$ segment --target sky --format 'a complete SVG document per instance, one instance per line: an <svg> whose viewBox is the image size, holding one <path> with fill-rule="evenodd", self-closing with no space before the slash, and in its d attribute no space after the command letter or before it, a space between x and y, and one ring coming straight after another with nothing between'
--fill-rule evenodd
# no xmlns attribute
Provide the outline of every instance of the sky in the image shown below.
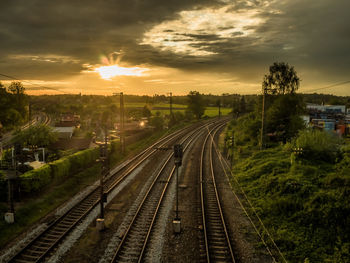
<svg viewBox="0 0 350 263"><path fill-rule="evenodd" d="M299 93L319 92L340 95L350 95L350 15L350 0L281 0L277 1L253 0L117 0L87 0L83 1L67 0L0 0L0 75L0 81L7 86L12 80L4 75L21 80L29 94L54 94L73 93L109 95L120 92L146 95L171 93L182 96L193 89L202 93L220 94L224 93L261 94L261 84L264 76L274 62L285 62L294 67L301 80Z"/></svg>

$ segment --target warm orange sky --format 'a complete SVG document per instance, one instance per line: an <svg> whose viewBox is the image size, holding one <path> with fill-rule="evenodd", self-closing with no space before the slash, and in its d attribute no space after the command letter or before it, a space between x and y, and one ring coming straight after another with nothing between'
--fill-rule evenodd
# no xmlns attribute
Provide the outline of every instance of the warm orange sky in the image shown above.
<svg viewBox="0 0 350 263"><path fill-rule="evenodd" d="M29 94L52 94L73 93L110 95L122 91L128 94L164 94L171 91L176 95L186 94L191 90L215 94L230 93L253 94L260 93L262 80L272 62L286 62L295 68L301 80L300 92L308 92L349 80L350 59L348 49L350 45L350 18L348 14L350 2L345 0L320 0L316 1L292 0L275 1L247 0L230 1L226 0L189 0L167 1L154 0L136 1L84 1L84 5L67 0L57 1L36 1L4 0L0 7L0 73L22 80ZM350 95L350 83L318 91L340 95ZM11 79L0 75L0 82L9 84Z"/></svg>

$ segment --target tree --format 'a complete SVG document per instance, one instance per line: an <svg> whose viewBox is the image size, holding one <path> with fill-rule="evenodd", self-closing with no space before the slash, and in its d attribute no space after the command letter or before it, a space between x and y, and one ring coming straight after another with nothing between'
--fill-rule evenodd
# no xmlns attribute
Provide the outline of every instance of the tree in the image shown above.
<svg viewBox="0 0 350 263"><path fill-rule="evenodd" d="M245 98L246 97L242 96L239 103L239 111L241 114L246 112L246 103Z"/></svg>
<svg viewBox="0 0 350 263"><path fill-rule="evenodd" d="M272 135L275 140L285 142L295 136L300 129L304 126L300 116L303 111L303 107L304 105L301 97L295 94L299 86L299 79L294 68L283 62L279 63L275 62L269 69L269 75L265 75L262 83L263 91L263 100L262 104L263 106L261 134L261 145L263 148L265 134L265 130ZM266 112L266 120L264 120L265 116L265 110ZM267 96L268 93L274 96Z"/></svg>
<svg viewBox="0 0 350 263"><path fill-rule="evenodd" d="M142 115L143 117L147 117L148 119L150 118L152 114L151 113L150 107L147 105L145 105L142 110Z"/></svg>
<svg viewBox="0 0 350 263"><path fill-rule="evenodd" d="M0 118L1 122L5 129L12 128L17 125L21 124L26 117L27 110L26 109L27 104L26 101L26 97L24 94L24 88L20 82L12 82L12 83L7 90L0 82Z"/></svg>
<svg viewBox="0 0 350 263"><path fill-rule="evenodd" d="M150 119L150 125L154 127L156 131L162 130L164 127L164 120L159 111L157 111L155 116Z"/></svg>
<svg viewBox="0 0 350 263"><path fill-rule="evenodd" d="M282 94L292 94L296 92L299 88L300 80L297 76L296 72L293 67L289 67L288 63L280 62L282 63L275 62L269 69L269 74L264 76L264 79L262 85L265 92L271 94L275 95Z"/></svg>
<svg viewBox="0 0 350 263"><path fill-rule="evenodd" d="M24 94L25 89L22 84L22 83L18 81L13 81L15 82L12 82L8 88L9 91L14 94L19 95Z"/></svg>
<svg viewBox="0 0 350 263"><path fill-rule="evenodd" d="M205 104L202 96L199 92L195 91L190 91L188 95L187 94L188 102L188 109L195 115L197 119L200 119L203 114L204 114L205 110Z"/></svg>
<svg viewBox="0 0 350 263"><path fill-rule="evenodd" d="M38 147L45 147L56 141L57 141L57 134L53 131L51 127L43 124L37 124L39 125L32 126L27 129L20 131L13 137L12 142L14 143L18 143L24 146L26 146L32 149L33 150Z"/></svg>
<svg viewBox="0 0 350 263"><path fill-rule="evenodd" d="M299 96L296 94L289 94L276 97L269 109L267 110L266 119L267 124L266 127L266 131L269 133L273 133L278 141L283 141L284 143L292 138L297 135L299 130L305 127L304 122L300 116L303 112L304 108L304 104L301 96Z"/></svg>

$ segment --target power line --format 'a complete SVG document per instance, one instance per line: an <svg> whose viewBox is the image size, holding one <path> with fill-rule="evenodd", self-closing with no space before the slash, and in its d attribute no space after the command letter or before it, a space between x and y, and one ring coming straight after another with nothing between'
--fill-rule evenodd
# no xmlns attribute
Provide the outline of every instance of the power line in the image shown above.
<svg viewBox="0 0 350 263"><path fill-rule="evenodd" d="M334 84L324 87L316 89L305 91L308 92L312 92L325 89L331 88L337 86L343 85L349 83L350 83L350 80L342 82L341 82Z"/></svg>
<svg viewBox="0 0 350 263"><path fill-rule="evenodd" d="M33 83L29 81L23 80L21 80L15 77L0 73L0 76L3 76L10 79L19 81L24 83L28 83L28 84L36 86L42 89L47 89L52 90L63 93L64 94L69 94L74 95L74 93L70 93L70 92L63 91L59 89L45 86Z"/></svg>

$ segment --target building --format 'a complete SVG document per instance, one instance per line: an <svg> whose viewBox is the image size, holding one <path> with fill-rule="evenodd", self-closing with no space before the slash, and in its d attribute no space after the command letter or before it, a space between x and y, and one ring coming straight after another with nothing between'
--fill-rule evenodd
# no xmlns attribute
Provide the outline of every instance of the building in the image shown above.
<svg viewBox="0 0 350 263"><path fill-rule="evenodd" d="M345 135L350 134L350 116L346 114L348 112L345 105L325 105L307 104L306 108L309 114L309 121L310 119L309 125L314 128L331 132L335 132L341 136Z"/></svg>
<svg viewBox="0 0 350 263"><path fill-rule="evenodd" d="M61 139L70 139L72 138L75 127L53 127L54 132L57 132L58 134L58 138Z"/></svg>

